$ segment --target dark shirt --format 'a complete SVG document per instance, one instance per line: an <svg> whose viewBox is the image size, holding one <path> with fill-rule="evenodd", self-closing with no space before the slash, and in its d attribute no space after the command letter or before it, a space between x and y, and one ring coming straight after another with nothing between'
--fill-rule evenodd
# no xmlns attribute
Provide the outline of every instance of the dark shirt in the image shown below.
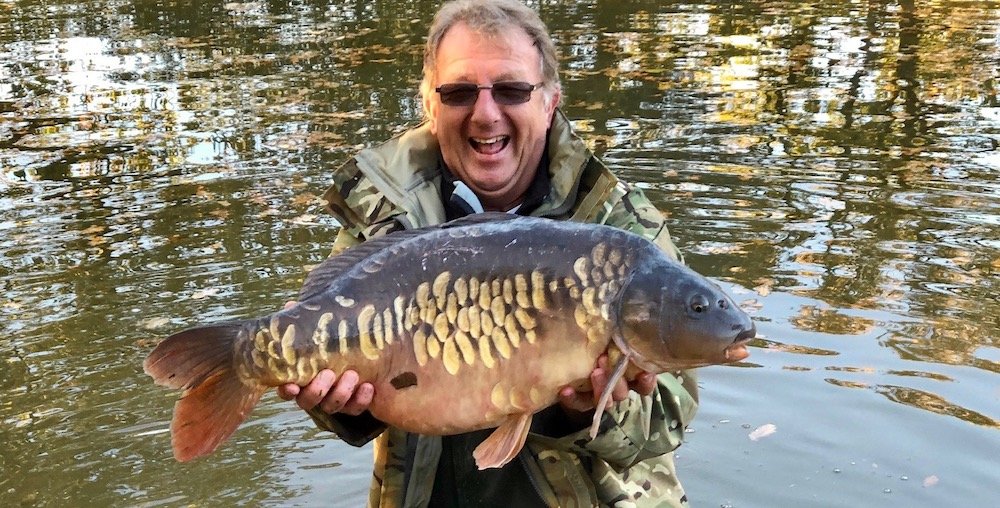
<svg viewBox="0 0 1000 508"><path fill-rule="evenodd" d="M429 507L540 507L546 505L527 472L525 461L531 459L527 450L523 449L511 462L500 468L493 468L480 471L475 464L473 450L495 429L487 429L463 434L442 437L442 451L436 472ZM582 427L569 421L562 408L554 405L544 409L533 415L530 432L535 434L553 437L560 437L579 431ZM587 457L580 456L583 467L589 470L592 465Z"/></svg>
<svg viewBox="0 0 1000 508"><path fill-rule="evenodd" d="M495 507L499 508L544 506L543 501L531 482L521 458L521 454L503 467L479 471L473 457L473 451L494 429L488 429L459 435L442 437L442 450L436 473L429 506L454 508L467 507Z"/></svg>

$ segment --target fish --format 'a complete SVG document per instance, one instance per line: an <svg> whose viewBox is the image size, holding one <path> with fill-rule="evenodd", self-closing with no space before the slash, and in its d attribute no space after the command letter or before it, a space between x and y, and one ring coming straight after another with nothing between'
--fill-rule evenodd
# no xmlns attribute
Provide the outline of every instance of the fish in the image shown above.
<svg viewBox="0 0 1000 508"><path fill-rule="evenodd" d="M447 435L496 428L473 452L478 468L502 467L523 448L533 414L557 402L558 391L565 386L588 388L590 374L600 356L608 353L615 366L595 412L590 432L593 438L616 381L637 369L656 373L740 361L749 355L747 345L757 332L752 320L715 283L665 254L656 244L639 235L610 226L484 212L432 227L401 231L368 240L324 261L308 274L295 304L261 318L214 323L181 331L162 340L143 361L144 370L157 384L184 391L175 406L170 427L173 456L182 463L211 453L233 434L269 388L289 383L305 385L322 369L357 371L360 380L375 386L369 412L385 424L420 435Z"/></svg>

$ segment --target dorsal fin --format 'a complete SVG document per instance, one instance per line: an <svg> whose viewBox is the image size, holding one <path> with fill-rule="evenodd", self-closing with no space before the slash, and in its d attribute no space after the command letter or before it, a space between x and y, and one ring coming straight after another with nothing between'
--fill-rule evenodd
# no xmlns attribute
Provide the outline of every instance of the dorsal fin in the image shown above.
<svg viewBox="0 0 1000 508"><path fill-rule="evenodd" d="M380 251L405 240L419 236L430 231L465 226L517 219L517 215L499 212L487 212L467 216L438 225L415 229L398 231L374 238L352 247L337 255L329 257L311 271L307 276L298 296L299 301L313 297L325 291L334 279L368 257Z"/></svg>
<svg viewBox="0 0 1000 508"><path fill-rule="evenodd" d="M299 293L298 300L302 301L315 296L325 291L333 280L360 262L372 255L390 246L421 234L423 229L398 231L374 238L349 248L339 254L329 257L311 271L307 276Z"/></svg>

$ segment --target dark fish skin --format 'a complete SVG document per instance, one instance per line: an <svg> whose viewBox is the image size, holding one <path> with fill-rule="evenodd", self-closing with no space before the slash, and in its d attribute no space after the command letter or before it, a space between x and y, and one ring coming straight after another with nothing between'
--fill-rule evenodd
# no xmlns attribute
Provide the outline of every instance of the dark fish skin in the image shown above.
<svg viewBox="0 0 1000 508"><path fill-rule="evenodd" d="M324 262L308 276L295 306L259 319L210 325L186 330L165 339L146 359L145 370L159 384L184 390L171 425L174 454L182 462L210 453L234 431L268 388L286 383L306 384L323 367L339 372L350 368L376 387L370 413L387 424L415 433L444 435L500 426L474 453L480 467L498 467L513 457L522 446L533 413L554 403L561 386L583 386L599 355L610 352L622 358L615 373L619 377L629 363L652 373L745 359L747 342L756 334L752 321L715 284L665 255L655 244L637 235L611 227L499 214L481 214L435 227L397 233L368 241Z"/></svg>

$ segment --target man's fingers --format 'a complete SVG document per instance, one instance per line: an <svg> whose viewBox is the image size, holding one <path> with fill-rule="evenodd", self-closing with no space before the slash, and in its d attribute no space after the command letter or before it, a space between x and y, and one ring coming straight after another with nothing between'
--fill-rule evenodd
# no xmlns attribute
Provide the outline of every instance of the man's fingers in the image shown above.
<svg viewBox="0 0 1000 508"><path fill-rule="evenodd" d="M317 374L306 386L300 386L293 384L280 385L277 389L278 396L286 400L295 399L297 405L302 409L309 410L317 407L321 410L330 414L341 412L353 415L357 415L367 410L374 397L374 386L370 383L360 383L359 376L356 371L350 370L346 371L338 377L332 370L324 369Z"/></svg>
<svg viewBox="0 0 1000 508"><path fill-rule="evenodd" d="M590 402L590 408L596 408L604 392L608 379L607 372L603 366L606 365L606 357L602 356L598 363L599 366L592 371L590 378L593 389L592 393L592 399ZM614 390L612 393L612 398L614 395Z"/></svg>
<svg viewBox="0 0 1000 508"><path fill-rule="evenodd" d="M591 392L579 392L571 387L565 387L558 393L558 400L560 404L564 409L571 410L582 413L593 409L594 405L592 400Z"/></svg>
<svg viewBox="0 0 1000 508"><path fill-rule="evenodd" d="M374 386L370 383L363 383L358 386L350 400L345 404L341 412L356 416L367 410L373 400L374 392Z"/></svg>
<svg viewBox="0 0 1000 508"><path fill-rule="evenodd" d="M624 379L619 379L613 387L612 390L612 400L616 402L628 398L629 387L627 383Z"/></svg>
<svg viewBox="0 0 1000 508"><path fill-rule="evenodd" d="M307 386L300 388L300 392L296 397L297 405L301 408L306 410L311 409L320 403L328 393L335 382L337 378L336 374L327 368L319 372Z"/></svg>
<svg viewBox="0 0 1000 508"><path fill-rule="evenodd" d="M651 395L656 386L656 374L644 371L637 375L636 379L630 384L630 388L643 396Z"/></svg>
<svg viewBox="0 0 1000 508"><path fill-rule="evenodd" d="M608 357L606 353L599 356L597 362L597 368L604 371L608 371Z"/></svg>
<svg viewBox="0 0 1000 508"><path fill-rule="evenodd" d="M334 387L326 395L321 401L317 401L320 407L324 412L332 414L340 411L352 397L358 384L359 378L358 374L352 370L348 370L342 374Z"/></svg>
<svg viewBox="0 0 1000 508"><path fill-rule="evenodd" d="M291 400L297 396L300 391L300 386L290 383L284 385L278 386L276 391L279 397L286 401Z"/></svg>

